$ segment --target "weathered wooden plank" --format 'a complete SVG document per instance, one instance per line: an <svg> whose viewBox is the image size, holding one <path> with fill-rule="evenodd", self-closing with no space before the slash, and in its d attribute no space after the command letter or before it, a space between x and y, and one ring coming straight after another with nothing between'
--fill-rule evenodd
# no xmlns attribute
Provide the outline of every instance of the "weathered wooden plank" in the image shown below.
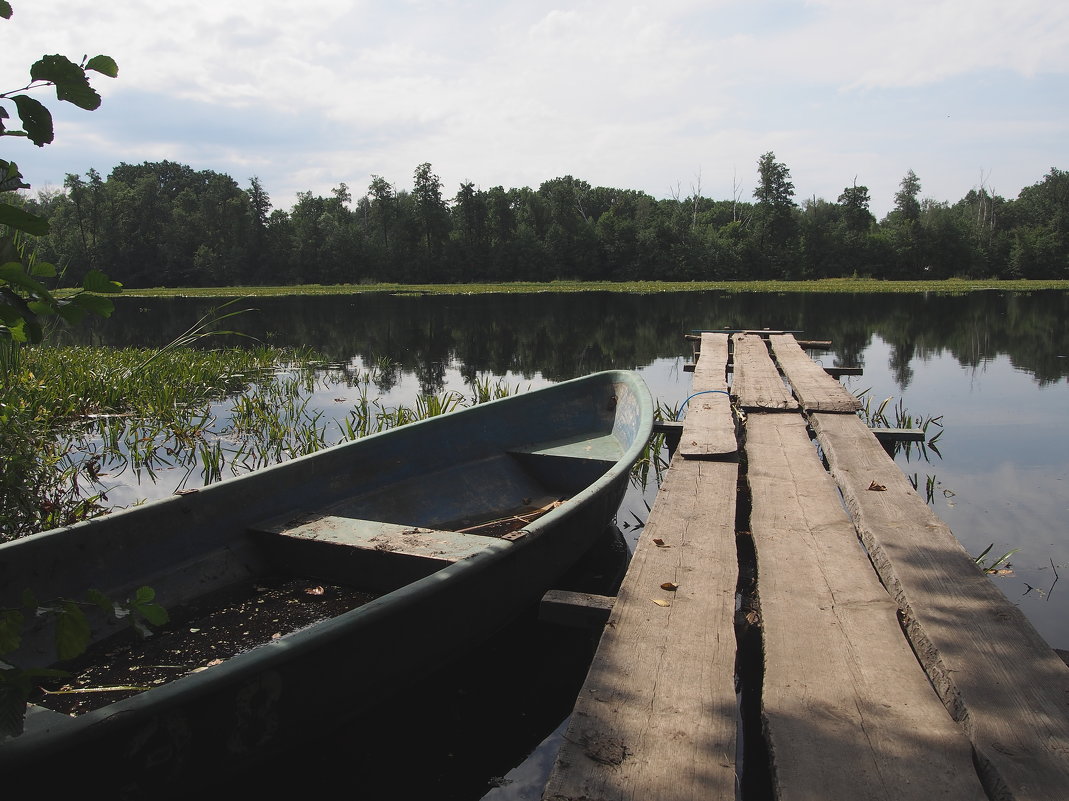
<svg viewBox="0 0 1069 801"><path fill-rule="evenodd" d="M713 329L693 330L691 336L698 336L705 333L724 334L749 334L757 336L768 336L772 334L799 334L803 333L801 330L759 329L721 328L723 329Z"/></svg>
<svg viewBox="0 0 1069 801"><path fill-rule="evenodd" d="M835 484L820 462L801 415L750 414L746 422L747 478L752 497L751 528L756 548L764 657L762 712L776 799L927 801L931 799L986 799L973 767L970 742L944 708L914 656L897 620L897 607L876 576L841 505Z"/></svg>
<svg viewBox="0 0 1069 801"><path fill-rule="evenodd" d="M683 432L678 450L683 457L689 459L715 459L732 458L737 452L737 441L726 377L726 367L728 356L728 336L724 334L702 334L700 357L697 363L692 380L692 397L687 405Z"/></svg>
<svg viewBox="0 0 1069 801"><path fill-rule="evenodd" d="M768 352L765 342L759 337L743 334L733 336L734 360L734 379L731 391L745 410L754 409L772 411L792 411L798 409L798 405L786 387Z"/></svg>
<svg viewBox="0 0 1069 801"><path fill-rule="evenodd" d="M791 334L769 336L773 353L802 407L808 411L851 413L861 408L861 402L841 384L805 354Z"/></svg>
<svg viewBox="0 0 1069 801"><path fill-rule="evenodd" d="M603 625L607 622L616 598L602 595L561 590L550 590L543 594L539 607L539 620L548 623L583 628L593 628Z"/></svg>
<svg viewBox="0 0 1069 801"><path fill-rule="evenodd" d="M543 795L545 801L657 799L661 801L735 801L736 698L733 679L735 652L733 621L737 568L734 528L738 464L731 462L679 461L668 470L618 596L565 735L563 744ZM661 589L665 581L679 584L675 591Z"/></svg>
<svg viewBox="0 0 1069 801"><path fill-rule="evenodd" d="M923 429L915 428L875 428L870 430L877 440L882 443L897 442L923 442L925 438L925 433Z"/></svg>
<svg viewBox="0 0 1069 801"><path fill-rule="evenodd" d="M727 390L726 370L729 348L729 337L725 334L701 334L701 347L698 353L699 357L692 382L693 391L718 390Z"/></svg>
<svg viewBox="0 0 1069 801"><path fill-rule="evenodd" d="M853 415L813 414L811 420L828 462L880 577L900 607L912 645L945 705L972 741L981 778L992 799L1065 799L1069 794L1069 670L1023 615L978 569L946 525L927 506L861 420Z"/></svg>

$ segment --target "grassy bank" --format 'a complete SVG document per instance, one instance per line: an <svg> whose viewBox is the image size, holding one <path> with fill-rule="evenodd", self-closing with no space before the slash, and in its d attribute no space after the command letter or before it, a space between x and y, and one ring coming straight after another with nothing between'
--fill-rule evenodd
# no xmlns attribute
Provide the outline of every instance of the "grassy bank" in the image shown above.
<svg viewBox="0 0 1069 801"><path fill-rule="evenodd" d="M35 346L26 348L0 341L0 541L94 516L105 509L106 496L96 479L119 460L136 472L143 467L150 473L160 458L193 460L210 422L207 410L210 402L247 389L252 384L272 375L280 365L308 360L308 354L265 348L195 351L184 348L165 350Z"/></svg>
<svg viewBox="0 0 1069 801"><path fill-rule="evenodd" d="M957 293L988 290L1029 291L1053 289L1069 290L1069 281L992 280L951 279L939 281L891 281L843 278L806 281L688 282L583 282L579 281L525 282L494 284L349 284L328 285L312 284L286 286L243 286L225 287L124 289L123 295L142 297L244 297L296 295L328 295L365 293L422 294L485 294L600 291L642 294L673 292L719 291L729 293L796 292L847 293Z"/></svg>
<svg viewBox="0 0 1069 801"><path fill-rule="evenodd" d="M416 397L412 406L388 406L374 394L382 364L358 371L321 363L312 352L262 347L207 350L176 347L159 350L137 348L17 346L0 347L0 541L94 517L113 508L107 494L117 485L162 487L165 492L210 483L316 451L321 448L522 391L494 378L478 377L469 382L467 395L452 391ZM317 390L336 397L346 391L352 404L327 414L310 403Z"/></svg>

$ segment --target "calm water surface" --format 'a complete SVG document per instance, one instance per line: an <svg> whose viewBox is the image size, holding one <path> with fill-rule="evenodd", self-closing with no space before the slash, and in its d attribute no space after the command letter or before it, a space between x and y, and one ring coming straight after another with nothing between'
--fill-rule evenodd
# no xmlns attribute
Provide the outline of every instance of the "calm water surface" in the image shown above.
<svg viewBox="0 0 1069 801"><path fill-rule="evenodd" d="M763 327L803 331L806 339L831 340L832 350L815 356L828 366L862 366L864 374L842 379L854 393L866 390L875 403L891 396L915 416L940 416L944 430L936 452L900 454L896 461L921 484L934 483L933 507L971 554L978 555L990 545L992 558L1012 550L1012 574L991 578L1055 647L1069 649L1069 334L1069 292L1004 293L984 292L958 296L680 293L638 296L605 293L566 295L300 297L256 299L242 305L256 309L226 323L273 345L310 345L334 362L357 368L387 359L394 366L376 388L387 403L412 404L416 394L454 389L464 393L473 377L501 378L514 387L535 387L607 368L635 369L645 378L656 400L677 408L689 395L691 374L683 369L691 353L683 334L700 328ZM183 331L212 305L205 300L121 298L116 315L87 332L92 341L120 345L162 345ZM540 750L489 797L497 799L537 798L547 749ZM327 414L343 417L356 392L333 386L322 388L313 402ZM653 491L631 493L619 518L629 536L635 537ZM552 716L527 737L554 736ZM478 798L487 787L484 782L452 797ZM438 797L451 796L437 784Z"/></svg>

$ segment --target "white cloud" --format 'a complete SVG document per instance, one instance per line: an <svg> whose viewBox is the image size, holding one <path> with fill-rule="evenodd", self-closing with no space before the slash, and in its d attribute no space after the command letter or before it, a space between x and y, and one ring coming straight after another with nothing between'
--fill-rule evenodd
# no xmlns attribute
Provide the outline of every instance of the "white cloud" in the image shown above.
<svg viewBox="0 0 1069 801"><path fill-rule="evenodd" d="M592 182L667 194L679 184L686 193L700 170L705 193L729 199L740 184L752 187L756 158L769 149L790 166L799 195L833 198L855 177L870 187L878 213L907 169L914 168L934 197L955 200L973 186L982 168L1006 177L1001 189L1011 196L1061 160L1067 115L1059 98L1026 97L1037 87L1062 84L1069 69L1069 6L1044 0L997 4L989 0L809 0L665 0L655 3L457 0L256 2L233 0L116 0L94 7L74 0L16 0L14 19L0 25L7 65L27 65L44 53L109 53L120 64L119 80L95 79L105 98L102 110L57 128L56 156L16 157L24 169L72 158L64 171L109 170L114 163L167 157L245 177L254 167L281 206L302 189L323 192L345 180L359 193L373 172L405 187L417 163L431 161L450 194L463 179L482 185L532 185L568 173ZM1003 76L988 95L981 92L980 76ZM96 162L78 163L79 148Z"/></svg>

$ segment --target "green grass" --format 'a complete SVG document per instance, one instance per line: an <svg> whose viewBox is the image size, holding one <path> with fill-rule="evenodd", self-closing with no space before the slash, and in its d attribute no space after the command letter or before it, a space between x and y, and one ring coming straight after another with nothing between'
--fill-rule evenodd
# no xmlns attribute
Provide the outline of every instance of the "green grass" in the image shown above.
<svg viewBox="0 0 1069 801"><path fill-rule="evenodd" d="M265 348L204 351L179 348L156 350L129 348L17 346L5 340L0 348L0 541L92 517L105 509L106 498L96 479L107 464L121 458L134 472L151 471L164 458L180 460L197 448L211 422L207 410L210 402L241 390L265 376L271 376L279 364L309 359L309 353Z"/></svg>
<svg viewBox="0 0 1069 801"><path fill-rule="evenodd" d="M79 347L19 347L9 345L0 351L0 542L104 514L110 508L105 481L140 486L159 483L165 493L192 483L206 484L303 455L334 444L523 391L492 378L478 377L471 382L467 396L454 391L416 397L413 406L387 406L372 394L372 385L389 362L381 362L356 375L324 365L310 352L260 347L205 350L176 346L162 349ZM341 385L358 390L356 399L342 417L327 415L309 405L313 393Z"/></svg>
<svg viewBox="0 0 1069 801"><path fill-rule="evenodd" d="M508 294L552 292L565 293L598 291L643 294L674 292L719 291L730 293L800 292L837 293L957 293L986 290L1029 291L1050 289L1069 290L1069 281L1003 280L976 280L959 278L936 281L890 281L867 279L840 278L803 281L751 281L729 282L720 281L668 282L646 281L618 282L585 282L577 281L525 282L486 284L365 284L209 287L201 288L124 288L123 295L137 297L249 297L303 295L334 295L380 293L417 296L428 294Z"/></svg>

